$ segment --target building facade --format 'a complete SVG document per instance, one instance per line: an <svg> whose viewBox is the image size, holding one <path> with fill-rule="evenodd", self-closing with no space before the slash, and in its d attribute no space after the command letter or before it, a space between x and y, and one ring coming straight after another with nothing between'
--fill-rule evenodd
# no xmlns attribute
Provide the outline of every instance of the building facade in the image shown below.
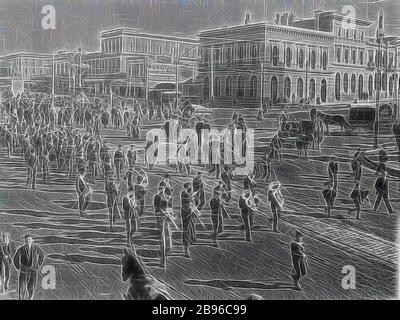
<svg viewBox="0 0 400 320"><path fill-rule="evenodd" d="M252 24L247 16L244 25L208 30L200 33L201 57L199 68L199 78L203 85L202 95L204 101L212 101L217 105L260 105L268 101L275 102L297 103L306 98L323 103L340 103L358 100L370 100L376 98L374 66L370 61L375 61L379 51L382 56L382 69L388 72L383 72L381 98L393 98L398 87L398 52L394 43L397 38L381 36L382 42L378 47L377 40L366 35L372 23L368 21L357 19L350 25L343 23L344 17L332 11L324 12L316 11L314 18L299 20L291 13L277 14L274 23L260 22ZM374 84L371 89L371 76Z"/></svg>

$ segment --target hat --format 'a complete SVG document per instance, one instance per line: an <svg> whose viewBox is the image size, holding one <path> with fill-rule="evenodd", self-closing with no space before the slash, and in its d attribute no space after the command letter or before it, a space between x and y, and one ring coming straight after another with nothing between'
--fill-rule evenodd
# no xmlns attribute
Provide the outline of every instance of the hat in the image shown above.
<svg viewBox="0 0 400 320"><path fill-rule="evenodd" d="M184 189L186 189L186 190L190 188L191 186L191 184L189 183L185 183L184 185Z"/></svg>
<svg viewBox="0 0 400 320"><path fill-rule="evenodd" d="M271 182L268 187L268 191L276 191L280 189L281 187L281 183L278 181L273 181L275 182Z"/></svg>
<svg viewBox="0 0 400 320"><path fill-rule="evenodd" d="M170 177L170 175L168 173L163 176L164 179L169 179Z"/></svg>
<svg viewBox="0 0 400 320"><path fill-rule="evenodd" d="M28 233L29 234L25 234L24 237L24 239L31 238L32 238L32 235Z"/></svg>

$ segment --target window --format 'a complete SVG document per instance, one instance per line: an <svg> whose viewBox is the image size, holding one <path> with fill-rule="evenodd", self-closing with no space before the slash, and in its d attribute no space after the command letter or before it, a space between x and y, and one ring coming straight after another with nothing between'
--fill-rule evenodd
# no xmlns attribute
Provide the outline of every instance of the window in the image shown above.
<svg viewBox="0 0 400 320"><path fill-rule="evenodd" d="M218 77L216 77L214 81L214 94L217 98L218 97L221 95L221 79Z"/></svg>
<svg viewBox="0 0 400 320"><path fill-rule="evenodd" d="M203 89L203 99L206 101L210 100L209 99L210 90L209 89L210 87L209 78L205 77L207 78L204 78Z"/></svg>
<svg viewBox="0 0 400 320"><path fill-rule="evenodd" d="M337 47L336 52L336 56L337 62L339 62L340 64L341 60L341 48L339 47Z"/></svg>
<svg viewBox="0 0 400 320"><path fill-rule="evenodd" d="M232 79L231 77L227 77L226 79L225 86L225 92L226 96L231 96L232 94Z"/></svg>
<svg viewBox="0 0 400 320"><path fill-rule="evenodd" d="M358 90L358 94L359 100L362 100L364 92L364 80L362 75L359 76Z"/></svg>
<svg viewBox="0 0 400 320"><path fill-rule="evenodd" d="M238 79L237 94L237 96L242 97L244 96L244 80L242 76L241 75Z"/></svg>
<svg viewBox="0 0 400 320"><path fill-rule="evenodd" d="M275 46L273 48L272 54L272 58L273 66L278 66L279 53L278 48L279 47Z"/></svg>
<svg viewBox="0 0 400 320"><path fill-rule="evenodd" d="M351 92L354 93L356 92L356 76L353 74L351 78Z"/></svg>
<svg viewBox="0 0 400 320"><path fill-rule="evenodd" d="M323 52L322 60L322 64L323 70L327 70L328 58L328 57L326 52Z"/></svg>
<svg viewBox="0 0 400 320"><path fill-rule="evenodd" d="M341 93L340 89L341 81L340 75L341 74L337 73L335 79L335 99L338 101L340 101L341 97Z"/></svg>
<svg viewBox="0 0 400 320"><path fill-rule="evenodd" d="M356 50L353 50L352 53L352 63L355 64L356 64Z"/></svg>
<svg viewBox="0 0 400 320"><path fill-rule="evenodd" d="M253 46L252 53L253 64L254 63L258 62L257 61L258 55L258 50L257 46Z"/></svg>
<svg viewBox="0 0 400 320"><path fill-rule="evenodd" d="M387 90L387 75L385 72L382 76L382 90L385 91Z"/></svg>
<svg viewBox="0 0 400 320"><path fill-rule="evenodd" d="M315 98L316 88L316 84L314 79L311 79L310 82L309 88L310 90L309 95L311 99L314 99Z"/></svg>
<svg viewBox="0 0 400 320"><path fill-rule="evenodd" d="M232 62L232 48L227 48L227 61L230 65Z"/></svg>
<svg viewBox="0 0 400 320"><path fill-rule="evenodd" d="M327 94L327 83L325 79L324 78L321 82L321 93L320 98L321 96L321 102L324 103L326 102Z"/></svg>
<svg viewBox="0 0 400 320"><path fill-rule="evenodd" d="M368 88L369 96L372 97L373 95L373 77L371 74L369 77L368 84Z"/></svg>
<svg viewBox="0 0 400 320"><path fill-rule="evenodd" d="M275 76L274 75L271 79L271 98L273 103L275 104L277 100L278 84L277 77Z"/></svg>
<svg viewBox="0 0 400 320"><path fill-rule="evenodd" d="M299 78L297 82L297 96L299 99L303 98L304 84L303 79L301 78Z"/></svg>
<svg viewBox="0 0 400 320"><path fill-rule="evenodd" d="M254 75L251 79L250 84L250 96L254 98L258 97L257 96L258 81L256 77Z"/></svg>
<svg viewBox="0 0 400 320"><path fill-rule="evenodd" d="M311 69L313 69L314 70L316 66L316 54L314 50L312 50L311 55Z"/></svg>
<svg viewBox="0 0 400 320"><path fill-rule="evenodd" d="M304 66L304 51L305 50L301 49L299 51L299 59L298 57L299 61L298 62L299 68L303 68Z"/></svg>
<svg viewBox="0 0 400 320"><path fill-rule="evenodd" d="M345 93L348 93L349 85L349 80L347 72L345 75L344 73L343 85L343 89Z"/></svg>
<svg viewBox="0 0 400 320"><path fill-rule="evenodd" d="M394 82L393 77L392 75L389 79L389 93L391 97L393 94Z"/></svg>
<svg viewBox="0 0 400 320"><path fill-rule="evenodd" d="M345 49L344 61L347 65L349 62L349 49Z"/></svg>
<svg viewBox="0 0 400 320"><path fill-rule="evenodd" d="M291 95L291 81L289 77L286 77L284 83L284 92L285 98L290 99Z"/></svg>
<svg viewBox="0 0 400 320"><path fill-rule="evenodd" d="M286 67L289 67L287 68L291 67L291 62L292 56L291 49L289 46L286 50Z"/></svg>
<svg viewBox="0 0 400 320"><path fill-rule="evenodd" d="M364 65L364 51L360 51L359 54L359 63L360 65Z"/></svg>
<svg viewBox="0 0 400 320"><path fill-rule="evenodd" d="M243 63L244 57L244 48L241 46L239 49L239 63Z"/></svg>

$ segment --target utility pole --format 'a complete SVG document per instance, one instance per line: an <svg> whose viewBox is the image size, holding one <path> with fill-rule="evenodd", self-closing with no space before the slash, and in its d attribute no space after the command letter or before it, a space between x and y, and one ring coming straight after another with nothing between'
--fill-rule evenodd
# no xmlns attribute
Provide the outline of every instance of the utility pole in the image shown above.
<svg viewBox="0 0 400 320"><path fill-rule="evenodd" d="M260 110L263 111L263 106L264 88L264 63L261 63L261 68L260 85Z"/></svg>
<svg viewBox="0 0 400 320"><path fill-rule="evenodd" d="M176 110L178 110L179 106L179 60L180 44L181 43L177 42L177 46L176 63Z"/></svg>
<svg viewBox="0 0 400 320"><path fill-rule="evenodd" d="M55 95L55 55L53 50L52 57L52 97L56 96Z"/></svg>
<svg viewBox="0 0 400 320"><path fill-rule="evenodd" d="M267 21L268 19L268 11L267 0L264 0L264 21Z"/></svg>
<svg viewBox="0 0 400 320"><path fill-rule="evenodd" d="M377 79L375 84L376 86L376 109L375 113L374 134L374 148L377 149L379 144L379 124L380 118L379 120L380 106L380 101L381 85L382 81L381 76L381 39L377 37L378 45L378 49L377 70Z"/></svg>

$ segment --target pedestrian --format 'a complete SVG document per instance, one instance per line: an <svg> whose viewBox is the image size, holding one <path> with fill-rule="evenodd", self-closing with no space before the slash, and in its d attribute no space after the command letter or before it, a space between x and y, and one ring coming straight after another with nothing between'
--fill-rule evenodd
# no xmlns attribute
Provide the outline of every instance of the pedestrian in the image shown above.
<svg viewBox="0 0 400 320"><path fill-rule="evenodd" d="M86 172L86 168L84 167L80 167L82 168L79 168L78 176L77 178L75 187L77 195L80 215L81 216L86 214L86 210L88 206L90 203L91 197L92 199L93 190L90 185L89 179Z"/></svg>
<svg viewBox="0 0 400 320"><path fill-rule="evenodd" d="M145 205L145 200L147 192L147 186L148 182L146 178L140 175L137 175L136 180L136 182L134 186L136 202L137 202L137 211L140 218L144 215Z"/></svg>
<svg viewBox="0 0 400 320"><path fill-rule="evenodd" d="M353 172L354 176L354 182L357 183L357 182L360 183L362 178L362 166L360 162L361 150L359 147L358 150L353 156L352 162L351 164L351 168Z"/></svg>
<svg viewBox="0 0 400 320"><path fill-rule="evenodd" d="M132 190L130 190L123 199L123 208L126 227L127 237L127 245L131 246L133 244L132 241L134 234L138 229L139 225L139 219L137 209L137 204L135 196L135 192Z"/></svg>
<svg viewBox="0 0 400 320"><path fill-rule="evenodd" d="M376 195L377 193L376 198L374 206L374 210L376 213L378 209L383 198L388 213L393 215L393 209L390 202L389 193L389 181L387 172L380 172L378 177L375 183Z"/></svg>
<svg viewBox="0 0 400 320"><path fill-rule="evenodd" d="M284 200L283 196L281 192L281 185L279 181L275 181L275 182L270 183L268 189L268 200L270 203L270 208L272 215L272 229L275 233L279 232L279 218L284 205Z"/></svg>
<svg viewBox="0 0 400 320"><path fill-rule="evenodd" d="M34 149L31 149L30 154L28 158L26 163L28 171L28 176L26 182L26 186L30 188L30 185L33 190L36 190L36 182L37 172L38 160L35 153Z"/></svg>
<svg viewBox="0 0 400 320"><path fill-rule="evenodd" d="M127 156L129 168L131 168L135 166L137 159L137 153L135 149L133 148L136 146L132 145L130 146L130 150L128 151Z"/></svg>
<svg viewBox="0 0 400 320"><path fill-rule="evenodd" d="M119 145L117 151L115 151L114 156L114 164L116 172L117 178L119 180L121 179L123 167L124 166L125 158L124 154L122 150L122 145Z"/></svg>
<svg viewBox="0 0 400 320"><path fill-rule="evenodd" d="M338 188L338 181L339 165L336 156L332 156L328 164L328 173L330 182L333 186L333 187L336 191Z"/></svg>
<svg viewBox="0 0 400 320"><path fill-rule="evenodd" d="M217 240L218 236L224 232L224 217L228 216L228 215L225 208L223 204L222 195L220 192L214 192L213 197L210 201L211 217L213 228L212 239L213 237L214 244L217 244Z"/></svg>
<svg viewBox="0 0 400 320"><path fill-rule="evenodd" d="M253 173L249 173L244 179L244 190L247 191L251 191L251 192L254 196L256 191L257 185L257 184L255 180L255 177Z"/></svg>
<svg viewBox="0 0 400 320"><path fill-rule="evenodd" d="M9 289L10 274L11 272L12 259L14 252L14 247L11 241L9 232L6 232L2 234L0 246L0 287L2 292L8 291Z"/></svg>
<svg viewBox="0 0 400 320"><path fill-rule="evenodd" d="M193 192L196 194L194 202L197 208L197 210L201 211L206 201L206 198L204 186L204 180L202 172L199 171L196 176L193 180L192 184L193 188Z"/></svg>
<svg viewBox="0 0 400 320"><path fill-rule="evenodd" d="M194 204L194 198L195 194L193 194L190 182L184 184L184 189L181 194L181 208L182 230L182 240L184 251L185 257L190 258L190 246L195 243L196 239L196 231L195 218L197 215L196 208Z"/></svg>
<svg viewBox="0 0 400 320"><path fill-rule="evenodd" d="M329 218L330 216L331 218L331 211L334 206L337 196L337 190L335 189L332 181L329 181L328 184L327 188L322 191L322 194L326 204L326 210Z"/></svg>
<svg viewBox="0 0 400 320"><path fill-rule="evenodd" d="M110 232L114 232L113 225L114 227L115 216L121 215L120 214L118 207L118 195L119 191L118 188L115 183L115 178L111 177L105 180L105 190L106 194L108 211L109 217L109 226Z"/></svg>
<svg viewBox="0 0 400 320"><path fill-rule="evenodd" d="M157 226L159 240L160 246L160 261L162 266L165 266L167 253L172 249L171 227L170 225L173 221L174 216L172 210L169 206L172 197L166 194L166 187L164 184L160 184L159 188L159 192L154 196L153 203L154 207Z"/></svg>
<svg viewBox="0 0 400 320"><path fill-rule="evenodd" d="M400 152L400 121L398 120L396 120L392 128L392 132L394 136L396 141L397 151Z"/></svg>
<svg viewBox="0 0 400 320"><path fill-rule="evenodd" d="M361 218L361 209L363 204L365 200L368 200L369 193L370 192L365 190L361 190L360 186L360 182L356 181L351 193L350 196L355 206L356 217L355 215L356 220L360 220Z"/></svg>
<svg viewBox="0 0 400 320"><path fill-rule="evenodd" d="M290 245L290 249L292 260L292 274L293 284L296 290L302 290L300 284L300 280L307 274L307 270L308 264L307 258L302 240L304 236L304 234L298 230L296 230L294 238Z"/></svg>
<svg viewBox="0 0 400 320"><path fill-rule="evenodd" d="M25 244L19 247L16 252L14 256L13 261L15 268L19 271L18 284L18 294L19 300L33 300L34 294L36 287L38 273L40 270L45 258L45 255L39 245L35 244L31 235L28 234L24 236Z"/></svg>
<svg viewBox="0 0 400 320"><path fill-rule="evenodd" d="M239 198L238 206L241 212L242 221L243 225L242 224L242 229L245 233L245 241L252 242L251 230L254 220L254 213L258 208L259 200L257 197L253 197L252 193L249 191L245 191Z"/></svg>
<svg viewBox="0 0 400 320"><path fill-rule="evenodd" d="M223 166L223 170L221 172L221 179L223 182L226 188L227 197L227 201L230 201L232 197L232 192L231 179L232 173L230 168L228 165L224 165L226 166Z"/></svg>

